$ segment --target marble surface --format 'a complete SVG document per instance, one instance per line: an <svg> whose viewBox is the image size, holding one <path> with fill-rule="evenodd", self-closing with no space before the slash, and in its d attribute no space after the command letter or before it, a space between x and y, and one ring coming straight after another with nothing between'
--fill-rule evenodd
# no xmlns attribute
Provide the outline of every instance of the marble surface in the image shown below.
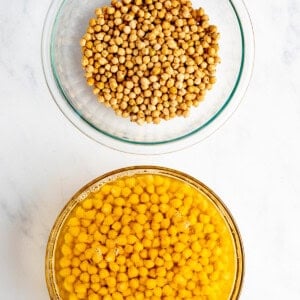
<svg viewBox="0 0 300 300"><path fill-rule="evenodd" d="M83 135L68 122L55 105L45 84L41 65L40 48L42 24L51 0L0 0L0 141L0 299L11 300L48 299L44 276L44 257L48 235L56 216L68 198L80 187L95 177L109 170L133 164L155 164L171 167L187 172L203 181L218 193L231 210L239 226L243 238L246 255L246 270L241 300L265 300L300 299L300 216L300 75L300 2L296 0L245 0L252 18L256 40L256 61L252 80L244 100L235 114L217 133L192 148L173 154L143 157L120 153L101 146Z"/></svg>

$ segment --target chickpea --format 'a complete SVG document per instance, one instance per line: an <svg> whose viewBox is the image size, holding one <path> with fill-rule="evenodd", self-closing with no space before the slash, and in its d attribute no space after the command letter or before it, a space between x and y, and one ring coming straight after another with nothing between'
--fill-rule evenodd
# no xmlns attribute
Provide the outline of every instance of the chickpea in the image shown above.
<svg viewBox="0 0 300 300"><path fill-rule="evenodd" d="M199 95L200 91L204 92L211 89L216 81L216 66L220 61L218 54L219 47L218 42L220 36L216 26L209 23L209 18L202 8L193 9L190 0L167 0L163 2L156 0L122 0L122 2L112 0L111 5L95 9L95 17L90 20L88 29L80 41L82 52L82 58L81 63L84 70L87 84L93 88L93 92L97 97L98 101L115 110L116 115L127 117L138 124L151 123L159 123L160 119L169 120L177 115L187 117L191 107L199 104L200 99L203 100L204 94ZM179 101L178 104L182 104L179 110L162 112L163 108L158 105L162 102ZM121 99L126 96L139 102L132 105L125 105ZM122 94L113 95L121 87L125 87L128 82L134 83L134 87L122 90ZM147 108L150 99L153 95L161 99L153 106ZM170 99L162 100L161 96L166 93L170 93ZM137 87L141 88L139 92L134 95L130 90ZM188 97L184 97L186 92L190 93ZM155 111L161 112L153 115ZM104 85L99 87L100 82Z"/></svg>
<svg viewBox="0 0 300 300"><path fill-rule="evenodd" d="M203 294L208 299L220 299L229 296L231 289L235 268L233 246L229 230L222 217L211 202L205 195L182 182L166 176L152 175L147 174L121 178L103 185L98 191L90 193L85 200L78 203L64 225L64 229L58 243L57 272L59 291L69 299L123 299L133 294L135 299L151 297L169 297L173 299L196 298ZM136 122L160 122L159 111L155 109L149 117L140 117ZM176 113L185 116L187 103L182 103ZM170 114L170 109L164 108L162 113L166 115ZM84 224L86 220L90 221L87 230Z"/></svg>

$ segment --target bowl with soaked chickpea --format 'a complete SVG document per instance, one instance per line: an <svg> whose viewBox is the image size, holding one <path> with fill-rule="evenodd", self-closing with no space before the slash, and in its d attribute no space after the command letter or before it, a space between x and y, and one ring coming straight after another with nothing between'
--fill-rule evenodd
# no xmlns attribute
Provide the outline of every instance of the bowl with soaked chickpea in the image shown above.
<svg viewBox="0 0 300 300"><path fill-rule="evenodd" d="M246 8L241 0L126 0L96 1L54 0L49 10L44 27L42 46L42 55L44 71L47 83L55 101L67 118L81 131L98 142L110 147L126 152L148 154L169 152L187 147L210 135L228 118L237 107L245 92L251 75L254 55L254 46L251 22Z"/></svg>
<svg viewBox="0 0 300 300"><path fill-rule="evenodd" d="M202 183L188 175L175 170L153 166L138 166L120 169L106 174L90 182L76 193L66 205L56 220L49 238L46 255L46 280L51 299L71 300L84 299L90 300L113 299L135 300L140 299L205 299L232 300L237 299L240 293L243 275L244 262L241 238L236 225L230 213L218 196Z"/></svg>

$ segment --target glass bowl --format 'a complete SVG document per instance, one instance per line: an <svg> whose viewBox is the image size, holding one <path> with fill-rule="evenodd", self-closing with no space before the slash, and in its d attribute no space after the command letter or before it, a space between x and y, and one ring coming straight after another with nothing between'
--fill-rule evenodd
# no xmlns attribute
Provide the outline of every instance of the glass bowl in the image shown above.
<svg viewBox="0 0 300 300"><path fill-rule="evenodd" d="M126 152L142 154L156 154L170 152L181 149L196 143L209 135L222 125L238 106L246 90L251 76L254 57L254 39L250 17L242 0L192 0L194 8L203 7L210 18L211 24L216 24L221 35L219 54L222 62L217 67L217 82L207 94L203 102L196 108L192 108L188 118L177 117L168 121L162 121L159 125L147 124L141 126L115 115L114 111L99 103L91 88L86 83L81 65L81 49L79 42L87 27L89 19L94 16L94 9L111 2L103 0L53 0L44 25L42 43L42 58L45 77L50 91L56 103L65 116L82 132L96 141L109 147Z"/></svg>
<svg viewBox="0 0 300 300"><path fill-rule="evenodd" d="M227 208L217 195L201 182L191 176L175 170L156 166L134 166L130 167L119 169L103 175L93 180L82 188L70 199L57 218L50 234L46 250L45 271L47 285L49 293L51 299L62 299L60 298L55 269L57 248L59 244L59 238L63 229L64 224L78 203L86 199L90 193L97 192L105 184L127 176L151 174L152 175L160 175L178 180L188 185L207 198L210 203L214 206L225 222L230 233L232 240L235 263L235 271L234 278L229 299L234 300L238 299L241 289L244 270L244 256L241 238L238 229L232 216Z"/></svg>

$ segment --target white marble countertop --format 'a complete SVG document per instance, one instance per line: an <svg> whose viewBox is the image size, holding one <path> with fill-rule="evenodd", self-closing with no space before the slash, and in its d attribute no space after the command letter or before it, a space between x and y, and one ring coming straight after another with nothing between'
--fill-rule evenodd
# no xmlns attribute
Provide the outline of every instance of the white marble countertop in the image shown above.
<svg viewBox="0 0 300 300"><path fill-rule="evenodd" d="M252 18L256 40L256 62L252 81L244 100L236 113L218 132L192 148L173 154L151 157L136 156L117 152L104 147L89 139L72 126L56 107L45 84L40 57L40 44L43 21L51 0L0 0L0 93L1 97L0 128L0 299L7 300L48 299L44 275L44 258L48 235L56 216L68 198L80 187L95 177L109 170L134 164L156 164L178 169L193 175L208 185L221 197L231 210L239 226L243 239L246 256L246 270L241 300L265 300L300 299L300 155L300 2L296 0L245 0Z"/></svg>

